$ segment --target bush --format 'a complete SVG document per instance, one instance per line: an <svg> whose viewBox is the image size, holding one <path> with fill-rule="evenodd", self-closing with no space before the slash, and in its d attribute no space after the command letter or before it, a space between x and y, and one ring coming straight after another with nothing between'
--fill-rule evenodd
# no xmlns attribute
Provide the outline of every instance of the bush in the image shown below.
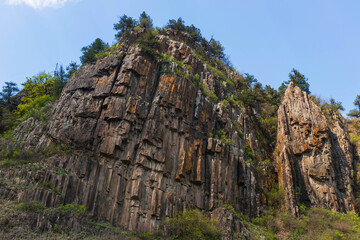
<svg viewBox="0 0 360 240"><path fill-rule="evenodd" d="M58 206L55 210L58 214L62 214L63 215L67 213L70 213L81 214L85 213L86 209L84 205L74 204L65 204L67 205L62 205Z"/></svg>
<svg viewBox="0 0 360 240"><path fill-rule="evenodd" d="M0 139L0 169L3 168L7 168L24 164L32 162L35 160L35 153L27 149L23 148L19 148L17 144L13 143L13 141L9 136L2 139Z"/></svg>
<svg viewBox="0 0 360 240"><path fill-rule="evenodd" d="M218 228L218 222L210 219L198 210L186 210L175 217L165 221L165 228L168 234L176 239L191 240L197 239L198 240L213 240L218 239L222 236Z"/></svg>
<svg viewBox="0 0 360 240"><path fill-rule="evenodd" d="M136 42L141 49L143 53L149 56L153 59L159 59L161 56L159 52L161 49L161 45L157 38L156 37L155 33L153 31L149 30L144 33L144 35L137 39Z"/></svg>
<svg viewBox="0 0 360 240"><path fill-rule="evenodd" d="M44 205L42 203L35 201L31 201L29 202L25 202L21 203L18 205L18 209L21 211L30 212L38 212L45 209Z"/></svg>

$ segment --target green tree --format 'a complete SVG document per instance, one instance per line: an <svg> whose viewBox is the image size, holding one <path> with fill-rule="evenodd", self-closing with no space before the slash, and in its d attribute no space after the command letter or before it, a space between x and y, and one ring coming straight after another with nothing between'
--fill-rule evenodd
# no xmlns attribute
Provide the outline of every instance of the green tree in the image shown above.
<svg viewBox="0 0 360 240"><path fill-rule="evenodd" d="M296 69L292 69L292 70L289 74L289 81L285 81L279 88L279 92L284 93L287 87L290 82L293 82L294 85L299 87L302 91L304 91L308 94L310 94L311 93L309 89L310 86L306 77L297 70Z"/></svg>
<svg viewBox="0 0 360 240"><path fill-rule="evenodd" d="M126 35L139 24L138 21L124 14L124 15L120 17L119 22L114 24L114 30L118 31L117 32L115 35L116 39L119 40L122 36Z"/></svg>
<svg viewBox="0 0 360 240"><path fill-rule="evenodd" d="M174 30L182 31L186 31L186 27L183 19L181 17L176 20L174 19L170 19L168 23L166 24L165 28L170 28Z"/></svg>
<svg viewBox="0 0 360 240"><path fill-rule="evenodd" d="M351 110L348 114L348 116L358 118L360 118L360 95L357 95L356 100L355 98L354 105L358 108L356 109Z"/></svg>
<svg viewBox="0 0 360 240"><path fill-rule="evenodd" d="M46 105L47 102L54 99L55 91L55 84L56 78L50 74L42 72L30 78L27 78L26 82L22 84L24 86L23 90L25 94L21 99L21 103L17 107L16 112L20 117L21 120L24 120L33 114Z"/></svg>
<svg viewBox="0 0 360 240"><path fill-rule="evenodd" d="M70 63L66 68L66 79L69 80L73 74L77 72L79 65L75 62L70 62Z"/></svg>
<svg viewBox="0 0 360 240"><path fill-rule="evenodd" d="M96 55L97 54L100 52L105 51L109 46L108 44L103 41L99 38L98 37L95 41L88 46L82 48L81 50L83 54L80 58L80 60L82 64L87 63L91 63L96 61L97 60Z"/></svg>
<svg viewBox="0 0 360 240"><path fill-rule="evenodd" d="M153 29L153 25L152 20L148 14L147 15L145 11L143 11L140 16L139 19L139 26L147 30L151 30Z"/></svg>
<svg viewBox="0 0 360 240"><path fill-rule="evenodd" d="M225 56L224 52L224 48L219 41L216 41L212 36L209 42L209 50L208 48L209 53L219 59L223 59Z"/></svg>
<svg viewBox="0 0 360 240"><path fill-rule="evenodd" d="M344 109L341 102L336 101L333 97L332 99L331 97L330 102L326 102L321 105L321 108L325 115L329 117L332 117L334 113L335 113L339 111L343 111Z"/></svg>
<svg viewBox="0 0 360 240"><path fill-rule="evenodd" d="M147 31L142 37L137 39L136 42L139 46L141 48L142 52L146 54L153 59L156 59L160 57L159 51L161 50L161 45L153 32L154 31Z"/></svg>
<svg viewBox="0 0 360 240"><path fill-rule="evenodd" d="M65 71L62 65L60 65L59 71L55 74L54 85L54 96L56 97L60 96L62 89L66 83L67 81L67 79Z"/></svg>
<svg viewBox="0 0 360 240"><path fill-rule="evenodd" d="M1 100L7 103L8 104L10 103L10 99L14 96L15 92L16 94L19 90L19 88L18 88L16 83L12 82L5 82L5 86L3 86L3 90L0 94L1 98Z"/></svg>

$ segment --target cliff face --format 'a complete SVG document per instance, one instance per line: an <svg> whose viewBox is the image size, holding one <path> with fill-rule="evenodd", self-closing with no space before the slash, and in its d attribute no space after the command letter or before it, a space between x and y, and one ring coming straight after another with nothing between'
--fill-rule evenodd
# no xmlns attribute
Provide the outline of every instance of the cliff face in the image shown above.
<svg viewBox="0 0 360 240"><path fill-rule="evenodd" d="M239 107L226 107L221 103L211 102L203 91L213 91L220 99L226 99L227 83L216 81L214 73L209 66L196 57L187 45L161 35L160 40L165 54L173 57L184 64L184 69L192 69L192 75L198 74L205 89L200 89L196 80L167 71L163 71L164 67L173 71L180 67L176 62L159 62L143 54L139 48L133 47L123 50L120 54L110 55L94 64L82 66L77 73L66 85L59 100L53 110L51 123L46 138L35 129L26 136L36 135L39 140L33 144L33 148L49 144L50 141L67 145L75 149L74 154L58 155L46 160L43 164L44 168L36 172L23 170L10 173L2 173L2 177L9 179L18 176L14 182L36 187L22 191L5 191L1 195L26 201L33 200L41 201L48 206L69 203L83 204L96 218L108 220L114 224L141 231L155 231L162 217L170 217L186 208L195 208L210 211L224 203L231 204L238 210L248 215L258 214L264 204L264 199L260 193L259 185L265 185L265 180L257 176L244 149L245 145L254 153L258 161L269 157L256 138L255 131L258 127L252 110ZM36 186L36 182L51 182L51 188L59 190L59 194ZM18 136L26 142L29 137ZM234 78L237 73L231 73ZM228 141L224 141L224 135Z"/></svg>
<svg viewBox="0 0 360 240"><path fill-rule="evenodd" d="M181 42L176 33L159 36L165 61L154 58L135 46L125 46L115 54L110 55L94 63L82 66L66 85L51 114L51 121L46 128L30 118L17 128L15 139L22 147L40 151L58 144L73 149L65 153L58 153L39 162L23 167L0 171L0 177L7 186L0 188L0 197L25 201L40 201L49 207L69 203L83 204L96 219L107 220L116 225L141 231L156 231L162 218L171 217L186 208L195 208L212 212L213 216L226 216L217 207L227 203L248 216L258 215L265 208L267 200L264 193L277 183L272 164L276 165L279 185L285 190L285 206L297 215L300 203L342 211L354 210L353 183L353 152L345 131L343 117L334 114L333 120L327 120L319 107L314 104L304 92L290 84L278 111L278 140L273 159L268 146L264 146L255 109L237 104L230 104L225 101L236 90L233 83L242 75L226 69L227 81L219 79L216 68L201 60L195 50Z"/></svg>
<svg viewBox="0 0 360 240"><path fill-rule="evenodd" d="M350 141L348 139L344 126L344 118L339 114L332 115L332 119L327 120L319 107L312 102L307 94L291 83L287 89L281 105L278 111L278 137L277 146L275 152L279 183L285 189L285 206L295 214L299 214L299 205L304 204L310 206L322 207L339 211L348 211L354 209L353 185L353 179L352 181L354 159L352 152Z"/></svg>

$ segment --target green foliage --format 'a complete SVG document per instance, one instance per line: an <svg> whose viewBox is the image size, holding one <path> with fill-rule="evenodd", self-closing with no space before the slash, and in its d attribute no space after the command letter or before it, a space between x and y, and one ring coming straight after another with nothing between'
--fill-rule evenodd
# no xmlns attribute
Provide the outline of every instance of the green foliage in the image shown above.
<svg viewBox="0 0 360 240"><path fill-rule="evenodd" d="M27 78L26 82L22 84L24 87L23 91L27 93L21 98L21 103L17 107L16 112L19 116L21 121L22 121L30 117L33 117L44 122L48 113L50 108L51 107L46 104L50 101L54 100L55 98L54 96L60 95L55 91L58 90L55 86L56 78L49 74L43 72L36 75L31 78Z"/></svg>
<svg viewBox="0 0 360 240"><path fill-rule="evenodd" d="M86 211L86 209L84 205L74 204L64 204L66 205L61 205L54 209L52 210L54 211L58 214L62 215L69 214L84 214Z"/></svg>
<svg viewBox="0 0 360 240"><path fill-rule="evenodd" d="M18 210L28 212L39 212L44 210L45 209L44 205L40 202L35 201L31 201L29 202L25 202L19 203L18 208Z"/></svg>
<svg viewBox="0 0 360 240"><path fill-rule="evenodd" d="M13 140L12 141L11 136L8 136L4 138L0 138L0 169L2 168L6 168L15 167L35 161L36 155L35 157L35 153L25 148L19 148L17 144L15 144Z"/></svg>
<svg viewBox="0 0 360 240"><path fill-rule="evenodd" d="M152 20L148 14L147 15L145 11L143 11L140 16L139 19L139 25L140 27L145 29L146 30L152 30L153 28Z"/></svg>
<svg viewBox="0 0 360 240"><path fill-rule="evenodd" d="M255 155L251 148L249 144L245 144L244 147L244 153L247 159L247 161L251 162L251 161L255 160Z"/></svg>
<svg viewBox="0 0 360 240"><path fill-rule="evenodd" d="M229 146L233 146L235 143L233 139L230 139L232 138L228 136L229 134L222 129L221 130L217 130L215 134L214 133L214 138L217 138L218 139L226 145Z"/></svg>
<svg viewBox="0 0 360 240"><path fill-rule="evenodd" d="M348 116L356 118L360 118L360 95L357 95L356 100L355 98L354 105L358 108L356 109L351 110L348 114Z"/></svg>
<svg viewBox="0 0 360 240"><path fill-rule="evenodd" d="M138 24L137 20L134 19L124 14L125 15L121 16L118 23L114 24L114 30L118 31L117 32L115 36L116 37L119 41L122 36L128 36L131 30L137 26Z"/></svg>
<svg viewBox="0 0 360 240"><path fill-rule="evenodd" d="M204 52L208 53L210 57L214 57L216 61L221 59L226 66L230 66L230 62L224 53L224 48L219 41L216 41L213 37L208 41L202 37L200 30L193 25L187 26L182 18L178 18L177 20L173 19L169 20L169 21L165 27L165 30L169 28L174 30L179 31L184 33L186 37L184 38L185 42L191 46L201 46Z"/></svg>
<svg viewBox="0 0 360 240"><path fill-rule="evenodd" d="M97 59L103 58L110 55L114 54L118 54L116 55L121 56L120 51L118 50L122 49L123 46L121 44L117 43L110 47L108 47L102 51L96 54L95 57Z"/></svg>
<svg viewBox="0 0 360 240"><path fill-rule="evenodd" d="M136 40L136 42L141 49L143 53L147 55L153 59L159 59L161 58L161 54L159 52L161 49L161 45L156 36L154 31L146 31L141 37Z"/></svg>
<svg viewBox="0 0 360 240"><path fill-rule="evenodd" d="M328 119L332 119L334 114L338 113L339 111L343 111L344 109L341 102L337 102L335 99L331 98L330 101L327 101L318 97L314 96L310 96L313 102L319 106L324 114Z"/></svg>
<svg viewBox="0 0 360 240"><path fill-rule="evenodd" d="M69 80L73 74L74 75L77 71L79 66L76 62L72 62L72 60L69 65L66 68L67 72L66 75L66 79Z"/></svg>
<svg viewBox="0 0 360 240"><path fill-rule="evenodd" d="M3 90L0 94L0 101L2 101L8 104L10 104L10 101L11 99L14 95L16 93L19 91L19 88L18 88L16 83L12 82L5 82L5 86L3 86Z"/></svg>
<svg viewBox="0 0 360 240"><path fill-rule="evenodd" d="M96 61L97 60L96 56L98 53L106 51L106 50L109 46L108 44L103 41L99 38L98 37L95 41L88 46L82 48L81 50L83 54L80 58L81 63L83 64L88 63L92 63Z"/></svg>
<svg viewBox="0 0 360 240"><path fill-rule="evenodd" d="M168 234L174 237L174 239L189 240L197 239L198 240L213 240L220 239L221 233L218 228L218 222L210 219L204 214L197 210L186 210L175 217L165 221L165 228Z"/></svg>
<svg viewBox="0 0 360 240"><path fill-rule="evenodd" d="M289 74L289 80L284 82L279 88L279 92L280 92L283 94L285 92L286 88L290 82L293 82L294 86L298 86L301 90L307 92L305 93L310 94L308 79L296 69L292 69L292 70Z"/></svg>

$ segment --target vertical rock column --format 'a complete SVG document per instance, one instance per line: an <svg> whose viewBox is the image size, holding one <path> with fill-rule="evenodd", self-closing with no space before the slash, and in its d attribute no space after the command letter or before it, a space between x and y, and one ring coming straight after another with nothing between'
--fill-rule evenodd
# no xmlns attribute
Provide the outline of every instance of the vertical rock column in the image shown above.
<svg viewBox="0 0 360 240"><path fill-rule="evenodd" d="M279 184L285 191L285 206L296 215L299 213L299 205L302 204L330 209L338 211L348 211L354 209L354 205L352 187L352 164L353 158L349 149L350 144L342 125L337 122L340 120L327 120L319 107L311 101L308 95L299 88L290 83L286 91L283 99L278 111L278 123L277 146L275 152L275 157L277 165Z"/></svg>

